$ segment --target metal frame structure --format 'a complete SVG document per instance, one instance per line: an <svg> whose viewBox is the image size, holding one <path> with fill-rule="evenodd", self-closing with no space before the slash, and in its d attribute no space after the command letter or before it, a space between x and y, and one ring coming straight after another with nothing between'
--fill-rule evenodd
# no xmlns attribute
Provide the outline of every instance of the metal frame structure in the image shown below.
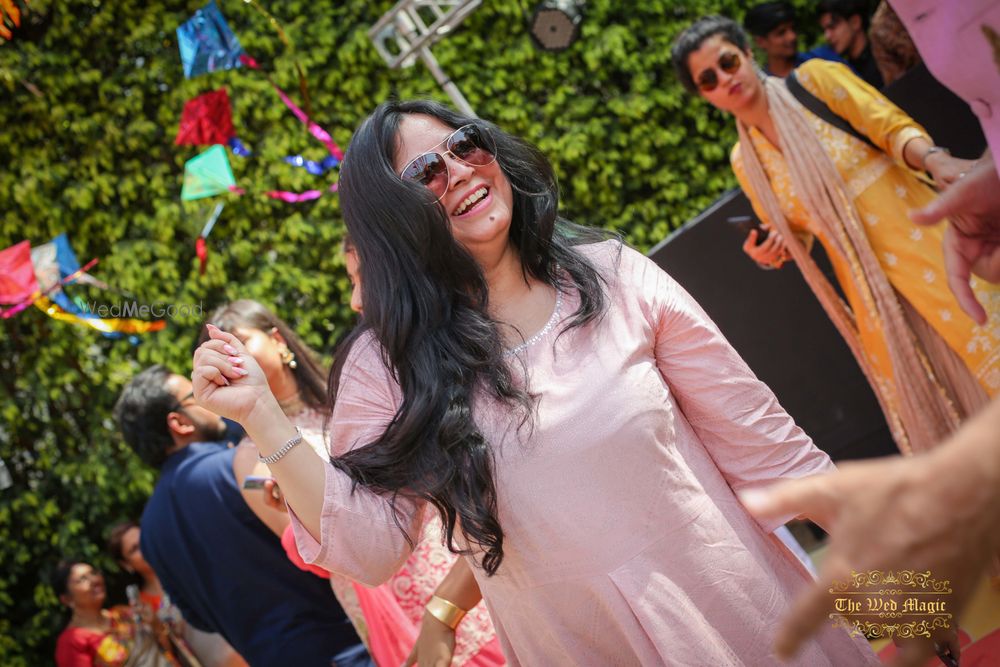
<svg viewBox="0 0 1000 667"><path fill-rule="evenodd" d="M459 110L466 115L472 116L476 114L458 88L443 71L430 50L432 45L454 29L473 11L481 4L481 0L400 0L394 7L381 17L368 32L378 52L391 69L411 66L418 56Z"/></svg>

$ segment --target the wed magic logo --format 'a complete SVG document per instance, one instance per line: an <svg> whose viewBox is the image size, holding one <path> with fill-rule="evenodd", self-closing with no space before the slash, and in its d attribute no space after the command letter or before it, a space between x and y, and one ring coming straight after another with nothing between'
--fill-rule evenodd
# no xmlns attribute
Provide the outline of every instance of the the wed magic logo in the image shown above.
<svg viewBox="0 0 1000 667"><path fill-rule="evenodd" d="M871 570L863 573L852 572L851 581L834 583L829 592L833 598L834 613L829 614L835 625L845 627L853 634L862 634L870 638L896 638L931 637L931 632L941 628L949 628L953 617L949 608L951 591L950 580L936 580L930 571L918 572L911 570L888 571Z"/></svg>

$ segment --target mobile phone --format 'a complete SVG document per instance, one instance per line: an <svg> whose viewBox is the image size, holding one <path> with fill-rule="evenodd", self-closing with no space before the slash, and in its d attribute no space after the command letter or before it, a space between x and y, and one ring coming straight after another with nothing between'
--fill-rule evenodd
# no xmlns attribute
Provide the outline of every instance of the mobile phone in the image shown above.
<svg viewBox="0 0 1000 667"><path fill-rule="evenodd" d="M946 648L947 649L937 651L937 655L942 664L946 667L959 667L959 661L951 654L950 650ZM935 648L939 647L935 644Z"/></svg>
<svg viewBox="0 0 1000 667"><path fill-rule="evenodd" d="M725 220L741 233L741 237L745 239L752 230L757 230L757 244L763 243L767 238L769 234L769 230L763 226L756 217L744 215L745 216L735 216L729 217Z"/></svg>
<svg viewBox="0 0 1000 667"><path fill-rule="evenodd" d="M242 488L245 490L264 490L266 481L273 481L273 477L255 476L247 476L244 481Z"/></svg>

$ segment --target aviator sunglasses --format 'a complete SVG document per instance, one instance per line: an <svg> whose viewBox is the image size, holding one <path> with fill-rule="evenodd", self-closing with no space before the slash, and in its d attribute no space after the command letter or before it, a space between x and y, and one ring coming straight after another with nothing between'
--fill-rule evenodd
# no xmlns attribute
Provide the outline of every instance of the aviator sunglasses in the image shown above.
<svg viewBox="0 0 1000 667"><path fill-rule="evenodd" d="M402 170L399 175L402 180L421 184L429 189L439 202L447 191L450 181L450 174L445 155L473 167L487 166L496 160L496 149L494 141L485 128L472 124L468 124L457 129L432 149L445 146L444 154L431 150L412 159Z"/></svg>
<svg viewBox="0 0 1000 667"><path fill-rule="evenodd" d="M719 56L717 68L727 74L732 75L738 71L742 63L741 59L738 53L729 52ZM710 92L714 90L718 87L719 82L715 67L703 71L699 76L696 83L699 89L703 92Z"/></svg>

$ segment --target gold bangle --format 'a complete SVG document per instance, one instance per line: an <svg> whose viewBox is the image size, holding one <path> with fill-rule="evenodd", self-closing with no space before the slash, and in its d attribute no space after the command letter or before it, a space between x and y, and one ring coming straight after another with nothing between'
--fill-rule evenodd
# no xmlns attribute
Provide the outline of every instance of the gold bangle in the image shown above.
<svg viewBox="0 0 1000 667"><path fill-rule="evenodd" d="M467 612L451 602L435 595L433 595L427 604L425 610L454 631Z"/></svg>

